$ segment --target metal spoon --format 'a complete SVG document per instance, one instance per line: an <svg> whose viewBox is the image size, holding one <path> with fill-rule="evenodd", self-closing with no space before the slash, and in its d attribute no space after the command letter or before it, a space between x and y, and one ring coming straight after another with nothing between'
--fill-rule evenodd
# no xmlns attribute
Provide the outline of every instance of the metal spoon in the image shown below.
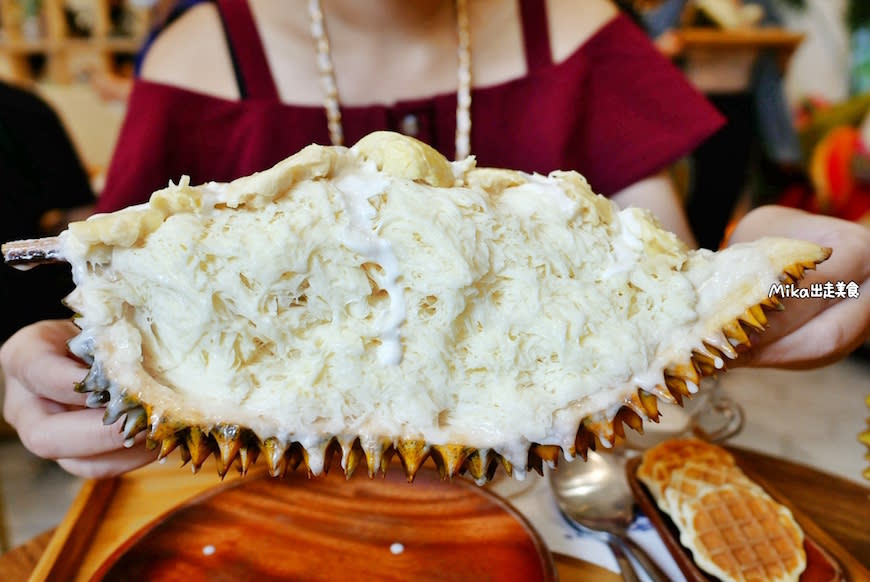
<svg viewBox="0 0 870 582"><path fill-rule="evenodd" d="M634 516L634 499L625 476L625 456L620 450L603 454L589 453L586 463L580 460L561 466L550 474L551 483L557 501L563 515L569 523L581 532L595 535L607 542L613 552L625 580L633 582L639 579L632 563L627 554L633 557L653 582L668 582L668 578L655 562L627 534L627 530Z"/></svg>

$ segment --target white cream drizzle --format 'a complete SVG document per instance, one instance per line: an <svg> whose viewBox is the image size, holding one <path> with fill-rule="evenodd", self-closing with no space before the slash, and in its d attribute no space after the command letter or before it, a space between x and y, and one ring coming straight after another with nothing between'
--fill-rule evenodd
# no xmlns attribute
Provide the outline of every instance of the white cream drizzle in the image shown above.
<svg viewBox="0 0 870 582"><path fill-rule="evenodd" d="M340 192L350 219L349 223L341 238L341 242L378 265L384 270L383 277L379 283L389 296L389 309L378 322L381 344L377 350L382 365L400 365L402 358L402 349L400 335L400 328L406 317L404 291L397 283L400 273L399 265L390 243L377 235L373 222L377 212L368 200L383 193L390 187L390 178L378 172L372 163L364 165L363 171L346 172L338 176L334 182L336 189Z"/></svg>

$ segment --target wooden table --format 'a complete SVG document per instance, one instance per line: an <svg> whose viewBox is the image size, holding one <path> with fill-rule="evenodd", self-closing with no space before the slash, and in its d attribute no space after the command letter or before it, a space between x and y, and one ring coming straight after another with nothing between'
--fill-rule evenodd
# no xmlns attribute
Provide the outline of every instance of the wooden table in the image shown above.
<svg viewBox="0 0 870 582"><path fill-rule="evenodd" d="M765 482L787 497L793 506L820 527L822 536L828 536L838 544L840 549L830 548L855 581L870 580L870 539L870 488L784 460L740 449L733 449L743 467L763 478ZM26 580L51 542L53 530L38 536L0 557L0 571L6 581ZM586 563L568 558L558 558L557 567L562 580L600 580L606 582L620 580L618 576Z"/></svg>

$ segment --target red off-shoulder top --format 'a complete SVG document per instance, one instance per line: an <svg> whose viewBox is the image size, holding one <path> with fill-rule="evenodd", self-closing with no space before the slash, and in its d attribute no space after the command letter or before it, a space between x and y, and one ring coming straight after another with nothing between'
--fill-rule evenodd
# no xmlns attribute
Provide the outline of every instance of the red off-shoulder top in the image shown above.
<svg viewBox="0 0 870 582"><path fill-rule="evenodd" d="M544 0L520 0L527 69L526 76L491 86L473 88L471 150L479 166L503 167L545 174L555 169L576 170L586 176L595 191L608 196L652 174L689 152L722 125L722 117L649 42L643 32L623 15L612 19L562 62L552 62ZM97 211L106 212L146 201L150 193L187 174L193 183L229 180L267 168L311 143L329 144L324 108L281 103L250 9L245 0L219 0L218 5L230 45L242 99L232 101L145 80L136 80ZM414 129L416 137L432 145L450 159L455 155L456 95L450 92L429 98L378 105L341 108L346 143L351 144L372 131Z"/></svg>

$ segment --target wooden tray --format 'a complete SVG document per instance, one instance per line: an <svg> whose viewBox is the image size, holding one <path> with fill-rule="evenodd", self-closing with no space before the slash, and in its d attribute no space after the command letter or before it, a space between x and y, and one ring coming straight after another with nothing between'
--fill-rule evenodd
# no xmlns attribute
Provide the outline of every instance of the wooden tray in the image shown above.
<svg viewBox="0 0 870 582"><path fill-rule="evenodd" d="M627 479L640 508L654 526L688 582L709 582L717 579L701 571L695 563L689 550L681 544L679 530L667 514L659 509L654 498L643 483L637 478L637 469L643 459L639 456L629 460L626 466ZM755 475L743 468L744 472L766 490L770 496L790 509L805 533L804 547L807 557L807 567L800 577L800 582L840 582L846 580L842 567L817 540L816 535L822 533L818 527L796 511L784 498Z"/></svg>
<svg viewBox="0 0 870 582"><path fill-rule="evenodd" d="M161 523L161 516L171 517L177 508L197 503L243 484L266 479L264 467L259 465L242 481L237 475L229 475L224 483L207 466L196 476L178 466L181 461L173 454L166 464L153 464L117 478L86 482L67 514L46 545L29 577L29 581L61 580L74 582L91 580L102 567L117 559L124 551ZM602 582L617 582L622 579L619 575L589 562L556 553L551 553L560 580L578 580ZM513 512L509 505L486 490L467 484L468 488L489 500L495 513ZM442 556L438 566L443 570L452 564L452 556ZM217 545L213 540L203 546L191 546L201 553L203 547L214 544L217 556ZM486 563L486 552L477 553L477 562ZM371 485L385 485L378 477ZM403 481L400 487L409 488ZM12 576L10 580L22 579Z"/></svg>
<svg viewBox="0 0 870 582"><path fill-rule="evenodd" d="M119 582L134 580L186 581L191 580L339 580L351 573L360 579L401 580L437 580L447 576L475 580L486 578L555 581L554 563L546 547L525 519L503 500L465 480L443 481L435 470L422 470L410 486L401 471L393 470L383 480L357 475L347 481L340 472L312 479L302 472L289 473L283 480L260 476L221 486L158 518L120 546L97 571L94 581Z"/></svg>

